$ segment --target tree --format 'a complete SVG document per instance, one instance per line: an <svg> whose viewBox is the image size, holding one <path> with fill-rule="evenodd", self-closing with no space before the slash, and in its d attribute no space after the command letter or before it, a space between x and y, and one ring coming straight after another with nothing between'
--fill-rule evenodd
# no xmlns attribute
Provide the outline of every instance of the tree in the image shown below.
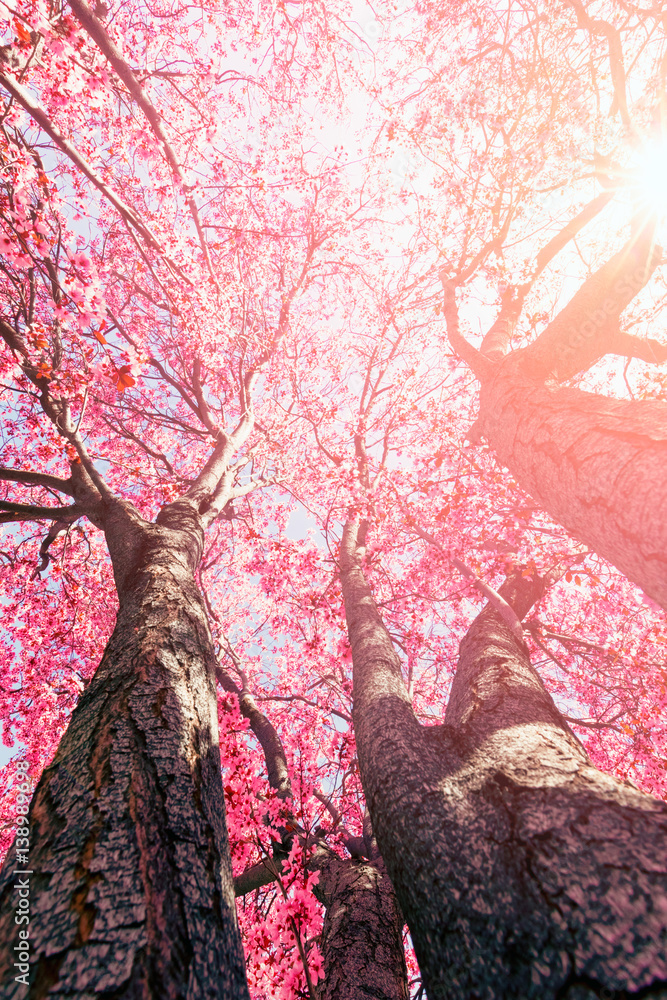
<svg viewBox="0 0 667 1000"><path fill-rule="evenodd" d="M601 230L612 189L592 198L586 181L559 210L536 197L537 178L557 187L571 170L573 146L590 132L577 90L584 64L598 72L608 55L577 44L575 12L476 4L379 11L359 30L333 5L294 7L88 6L76 0L67 12L26 3L7 21L2 80L9 97L3 122L3 353L5 525L2 574L7 614L5 733L13 730L40 781L31 813L34 917L32 992L243 995L242 940L252 995L288 998L308 992L346 990L351 968L369 972L376 942L388 939L387 992L405 992L398 909L382 871L386 862L416 934L424 983L406 954L412 987L441 989L435 967L453 941L427 945L415 911L428 918L443 899L438 883L406 885L396 873L415 858L414 828L430 850L418 772L404 775L414 806L398 835L375 786L388 762L369 749L380 716L355 693L358 752L352 727L351 651L345 634L335 526L357 513L372 523L366 555L345 550L363 602L362 570L405 661L403 692L385 632L378 633L411 735L406 762L437 738L459 640L471 625L475 603L523 565L533 583L557 562L566 568L521 633L486 612L470 632L485 639L471 670L484 669L484 642L497 643L533 693L507 707L522 723L537 709L562 753L584 770L581 797L595 800L603 783L640 815L660 809L595 772L531 671L523 641L544 658L544 681L587 743L592 762L664 794L664 622L599 555L576 544L482 453L462 445L475 403L471 371L450 355L439 315L475 372L504 351L513 308L526 304L526 340L553 309L553 263L581 244L600 271L637 205ZM521 970L485 939L511 991L531 967L546 992L565 975L525 924ZM656 86L654 39L644 45L635 23L661 25L657 16L632 9L627 33L641 85ZM457 340L452 281L458 290L462 325L474 307L493 334L480 357ZM508 745L488 765L497 816L505 815L506 771L524 766ZM613 306L660 277L646 234L635 247L642 273ZM648 945L641 968L617 968L617 982L651 988ZM335 103L347 87L349 117L371 121L349 142ZM540 770L516 809L527 815L541 793ZM516 895L494 917L500 934L524 900ZM365 812L360 770L384 861L377 857ZM235 928L233 871L237 890L259 885L238 909L240 933ZM470 855L461 850L460 880L475 886ZM605 900L591 892L585 901L593 927ZM553 909L542 906L543 925L560 947ZM361 907L378 937L357 938ZM12 853L5 868L5 902L12 900ZM655 393L658 383L642 375L637 392ZM299 537L298 521L308 514L313 537ZM444 264L447 296L443 310L437 277ZM607 964L590 982L615 982ZM496 887L508 882L501 864L492 869ZM483 300L501 301L496 324ZM632 349L661 352L653 338ZM63 916L55 937L51 905ZM53 527L31 537L29 523ZM392 160L397 141L410 155ZM461 728L450 715L443 733Z"/></svg>
<svg viewBox="0 0 667 1000"><path fill-rule="evenodd" d="M464 640L443 726L422 727L417 721L393 645L374 604L362 570L366 530L350 520L344 532L341 569L354 662L355 728L363 784L378 842L411 930L428 996L488 996L663 995L665 978L665 925L653 903L664 898L665 804L641 797L595 772L530 666L519 622L534 600L524 576L512 577L472 626ZM435 102L453 78L458 92L474 77L497 75L499 93L474 91L476 122L467 129L472 149L464 153L468 170L451 200L465 218L458 258L442 268L445 316L451 345L481 381L480 416L469 436L476 443L482 434L534 498L583 541L610 559L663 604L664 541L657 517L663 488L654 468L665 424L660 402L625 403L541 384L545 379L568 380L610 352L660 363L666 354L660 341L636 339L620 327L619 316L651 277L662 254L655 249L655 222L646 210L634 219L631 241L597 269L531 344L504 357L527 296L545 267L610 200L605 195L590 203L538 250L522 283L502 256L533 198L520 172L508 170L509 155L527 138L537 141L541 89L551 102L551 125L571 110L540 73L522 76L523 35L546 71L559 43L539 26L538 8L506 10L504 21L489 6L472 4L471 34L464 32L453 67L437 66L412 98L420 113L408 117L405 110L389 130L437 158L457 147L455 103L441 101L454 125L443 124ZM461 336L454 291L482 270L489 283L504 277L500 311L477 351ZM616 106L629 130L617 21L592 20L579 4L573 4L585 30L607 38ZM524 101L535 92L539 100L509 128L495 110L510 94ZM418 191L423 228L437 247L441 213ZM649 860L645 883L622 843L639 845L644 832ZM451 30L453 11L447 6L429 11L431 28ZM636 903L632 919L611 901L616 893ZM579 52L561 54L567 83ZM651 927L635 939L629 918ZM593 814L601 821L592 838L585 826ZM543 163L527 158L527 174L535 176ZM460 191L491 191L467 202ZM616 884L605 883L611 857ZM427 47L435 49L441 38L433 31ZM643 19L633 8L624 24Z"/></svg>
<svg viewBox="0 0 667 1000"><path fill-rule="evenodd" d="M40 570L47 569L55 540L82 518L105 534L119 607L100 666L87 683L54 759L42 774L30 811L32 880L31 994L57 990L233 997L248 995L236 917L220 768L213 646L197 578L207 529L222 530L236 500L271 481L264 433L255 428L254 393L286 337L294 298L312 281L316 254L356 212L341 196L335 164L303 152L298 115L276 127L280 90L310 78L314 64L298 20L276 14L269 28L273 62L254 78L225 64L224 34L209 47L213 15L249 63L262 52L261 25L236 36L249 11L201 9L194 24L190 8L116 10L71 3L71 13L27 3L13 16L11 44L4 49L3 86L10 96L3 119L5 262L3 268L4 315L0 323L14 437L5 443L2 478L17 488L2 504L4 522L46 521L52 524L40 548ZM255 137L275 136L284 148L271 179L261 178L262 153L239 143L236 118L251 87L260 110ZM14 857L9 856L3 873L3 984L12 965ZM87 207L93 231L85 253L75 227L90 185L103 197ZM230 111L230 132L221 134L217 103L224 100ZM69 194L72 221L48 172ZM307 19L308 32L320 33L319 10ZM209 212L201 204L212 190L217 195ZM326 60L315 52L316 67L326 73ZM296 179L286 198L279 190ZM24 988L14 980L10 996Z"/></svg>
<svg viewBox="0 0 667 1000"><path fill-rule="evenodd" d="M355 528L349 524L341 562L354 665L354 724L361 777L377 837L413 936L427 992L432 995L538 995L557 995L560 990L627 991L646 989L658 996L664 952L664 920L653 908L653 899L664 899L664 805L596 769L532 669L516 613L501 602L505 618L485 611L465 639L443 726L432 724L445 695L442 674L423 683L414 651L431 658L426 637L410 625L410 612L444 596L447 610L455 608L460 595L442 592L443 578L450 584L451 564L473 576L456 551L495 549L495 574L511 552L525 550L527 521L512 526L508 511L503 518L499 486L476 469L478 495L447 456L436 459L443 486L418 474L389 509L367 439L374 434L379 401L400 393L406 381L387 368L385 352L395 358L399 331L386 346L369 348L358 428L346 451L355 455L359 488L356 500L373 520L372 545L365 556L356 550ZM262 567L268 592L274 594L284 617L273 621L274 634L298 630L290 621L300 608L303 622L316 577L311 564L306 575L296 552L277 554L278 542ZM590 553L554 549L555 563L563 564L561 586L581 587L572 567L591 574L591 590L581 626L587 636L613 605L596 590ZM509 572L521 619L544 591L545 585L533 562L533 568ZM400 664L362 576L361 558L381 589L383 615L388 615L408 663ZM431 538L415 521L416 511L440 533L442 558L419 559L405 548L418 537ZM315 671L323 680L325 651L314 627L287 662L300 658L300 671L309 677L311 658L321 661ZM612 901L616 892L636 894L632 917L638 921L636 948ZM345 443L330 430L319 440L323 451L342 468ZM597 830L591 843L572 817L603 816L609 839ZM395 398L380 423L386 427L391 412L404 435L408 421ZM601 890L611 850L619 863L613 887ZM405 680L424 697L429 711L414 713ZM611 957L596 937L597 931L625 942ZM632 851L644 842L649 872L636 872ZM539 653L542 630L535 618L525 636ZM616 689L633 684L617 659L614 665ZM585 661L574 669L585 671L586 701L596 678ZM449 617L445 642L451 647L460 623ZM426 495L412 505L407 498L418 483ZM488 494L497 523L484 522ZM514 828L509 819L525 812L531 820ZM547 620L564 598L562 589L551 608L541 611ZM568 641L587 643L575 624ZM568 698L575 692L573 672L566 678ZM630 587L619 600L627 606L635 599ZM648 644L636 659L648 669ZM285 670L284 690L294 692L294 683ZM455 500L448 484L454 478L460 495ZM443 491L456 510L442 508ZM567 918L563 914L567 893L572 893ZM494 571L487 561L482 573L487 579ZM542 833L533 844L533 820ZM448 440L442 451L451 456L455 449ZM539 561L550 557L542 541ZM488 594L490 589L477 578L476 585ZM643 938L652 942L642 956ZM437 426L448 426L439 412Z"/></svg>
<svg viewBox="0 0 667 1000"><path fill-rule="evenodd" d="M533 669L518 624L543 591L545 579L515 570L494 600L477 617L464 638L443 725L422 727L413 712L392 642L373 601L361 567L363 544L358 525L349 521L343 541L341 569L354 667L354 723L364 790L381 851L411 932L428 997L534 997L622 995L663 996L667 972L665 907L667 876L663 860L667 831L667 806L595 769ZM513 628L508 624L507 605L515 614Z"/></svg>
<svg viewBox="0 0 667 1000"><path fill-rule="evenodd" d="M436 164L434 183L441 206L428 194L421 196L420 222L435 246L444 246L437 230L447 216L449 240L443 252L444 310L452 348L470 367L480 383L478 418L469 434L473 441L483 439L535 500L575 536L616 565L664 608L667 594L664 588L665 537L660 512L666 489L660 470L666 430L661 373L640 376L639 398L614 400L570 385L609 354L658 366L667 359L664 342L629 332L647 315L647 295L628 316L629 307L648 285L661 297L660 188L665 163L664 26L657 14L616 2L595 5L595 13L577 0L570 0L545 14L539 4L508 6L466 3L462 15L470 30L448 54L449 67L436 54L458 13L448 5L424 7L433 77L403 101L390 132ZM496 312L477 350L460 335L455 295L458 286L469 301L484 297ZM544 302L544 278L571 266L566 249L574 241L587 256L578 289ZM497 89L484 93L484 78L496 79ZM623 244L611 255L609 249L625 229ZM547 241L533 237L543 227L553 235ZM653 328L661 315L660 308L648 314ZM609 219L607 233L600 239L604 217Z"/></svg>

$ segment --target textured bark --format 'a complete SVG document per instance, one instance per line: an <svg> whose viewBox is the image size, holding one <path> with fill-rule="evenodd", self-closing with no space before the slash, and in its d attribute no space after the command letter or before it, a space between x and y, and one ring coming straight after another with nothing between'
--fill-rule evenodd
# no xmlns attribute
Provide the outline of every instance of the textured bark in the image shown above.
<svg viewBox="0 0 667 1000"><path fill-rule="evenodd" d="M655 244L655 218L638 215L632 221L630 238L624 247L596 269L532 344L502 357L509 348L509 328L519 317L529 282L505 293L499 316L477 352L460 334L454 284L445 271L441 272L444 293L443 310L452 347L481 381L479 416L468 435L472 441L485 437L498 458L516 477L520 485L576 537L609 560L667 609L667 534L663 514L667 492L667 474L663 471L667 436L667 404L657 400L622 401L556 386L584 371L607 354L618 354L660 364L667 359L667 346L659 341L632 336L622 329L622 313L664 260L661 248ZM537 255L535 274L572 235L568 226ZM573 220L574 228L591 214L588 210Z"/></svg>
<svg viewBox="0 0 667 1000"><path fill-rule="evenodd" d="M635 217L627 244L598 268L532 344L503 357L508 348L507 321L519 318L526 284L506 300L479 353L460 334L453 284L443 272L443 310L452 347L480 379L480 411L469 437L475 440L485 437L498 458L546 511L572 534L610 561L662 606L667 609L667 528L663 514L667 497L667 404L658 400L620 401L557 385L584 371L609 352L660 363L667 359L667 346L657 341L631 336L621 328L621 313L649 281L664 257L655 242L655 218Z"/></svg>
<svg viewBox="0 0 667 1000"><path fill-rule="evenodd" d="M421 727L411 709L397 658L361 571L353 525L346 526L340 567L354 664L354 717L360 770L377 840L412 936L429 1000L590 1000L594 997L667 997L667 806L596 770L558 712L527 656L527 651L490 606L477 617L464 640L444 726ZM540 593L533 581L515 580L500 592L521 615Z"/></svg>
<svg viewBox="0 0 667 1000"><path fill-rule="evenodd" d="M553 518L561 523L570 533L610 561L657 602L667 609L667 404L659 400L619 401L569 388L544 386L518 375L513 364L502 364L494 377L482 382L478 426L501 462L514 474L518 481Z"/></svg>
<svg viewBox="0 0 667 1000"><path fill-rule="evenodd" d="M407 973L402 939L403 919L394 891L381 858L375 861L344 859L332 856L321 865L319 883L314 892L326 908L321 943L325 976L319 987L319 1000L408 1000Z"/></svg>
<svg viewBox="0 0 667 1000"><path fill-rule="evenodd" d="M193 575L201 553L202 533L193 515L189 524L183 512L166 512L160 524L146 524L119 503L105 519L120 601L116 625L97 671L78 704L52 764L45 769L31 803L30 988L13 981L11 947L15 943L12 851L0 878L3 949L0 958L2 997L59 998L223 998L229 1000L247 997L244 963L236 919L218 746L214 656L204 609Z"/></svg>

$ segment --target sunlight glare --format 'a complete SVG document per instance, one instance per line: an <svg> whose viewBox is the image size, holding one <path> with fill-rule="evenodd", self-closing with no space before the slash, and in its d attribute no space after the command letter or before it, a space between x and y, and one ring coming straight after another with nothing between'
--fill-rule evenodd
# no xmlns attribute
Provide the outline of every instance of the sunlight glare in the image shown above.
<svg viewBox="0 0 667 1000"><path fill-rule="evenodd" d="M663 142L658 145L649 146L643 151L636 170L636 181L640 197L645 204L661 212L667 212L667 143Z"/></svg>

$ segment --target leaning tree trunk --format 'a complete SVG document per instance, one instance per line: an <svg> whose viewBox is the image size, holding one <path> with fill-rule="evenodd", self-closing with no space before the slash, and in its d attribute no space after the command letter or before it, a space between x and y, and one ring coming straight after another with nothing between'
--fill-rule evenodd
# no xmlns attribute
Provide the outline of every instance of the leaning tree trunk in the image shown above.
<svg viewBox="0 0 667 1000"><path fill-rule="evenodd" d="M362 573L355 526L345 527L341 571L354 668L354 722L362 781L377 840L410 930L429 1000L590 1000L594 997L667 997L667 806L595 769L565 723L529 661L527 650L496 611L487 607L474 622L461 645L460 658L444 726L422 727L413 714L398 660ZM500 591L521 618L539 595L540 582L517 578Z"/></svg>
<svg viewBox="0 0 667 1000"><path fill-rule="evenodd" d="M15 855L11 850L0 879L1 928L0 980L5 998L165 998L237 1000L248 996L236 913L225 818L218 743L214 659L206 617L193 574L200 555L201 533L139 522L125 512L105 525L121 602L116 625L98 669L77 706L53 762L44 770L30 808L30 966L28 990L16 980L12 947L16 942L14 883Z"/></svg>
<svg viewBox="0 0 667 1000"><path fill-rule="evenodd" d="M480 380L480 410L471 435L486 438L492 450L528 493L573 535L609 560L667 610L667 523L663 514L667 503L667 403L657 400L618 400L557 385L585 371L609 353L661 363L667 359L667 346L659 341L633 336L623 328L622 314L664 259L655 242L655 218L638 216L626 245L592 273L534 342L503 357L510 347L510 325L503 321L503 309L478 351L460 335L454 283L441 271L444 293L443 310L451 345ZM508 309L516 321L531 283L527 283Z"/></svg>
<svg viewBox="0 0 667 1000"><path fill-rule="evenodd" d="M407 974L402 935L404 921L392 886L381 858L370 860L331 856L319 866L320 877L314 893L326 908L321 940L325 979L318 986L318 1000L366 1000L370 997L380 1000L408 1000Z"/></svg>
<svg viewBox="0 0 667 1000"><path fill-rule="evenodd" d="M482 381L478 427L501 462L510 470L524 489L570 533L615 565L663 607L667 607L667 404L659 400L620 401L566 387L550 387L520 376L510 357L491 378Z"/></svg>

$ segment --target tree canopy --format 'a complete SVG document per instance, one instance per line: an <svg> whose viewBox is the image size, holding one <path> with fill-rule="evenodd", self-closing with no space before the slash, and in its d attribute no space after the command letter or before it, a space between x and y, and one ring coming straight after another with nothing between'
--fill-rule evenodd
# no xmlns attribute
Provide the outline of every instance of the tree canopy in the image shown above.
<svg viewBox="0 0 667 1000"><path fill-rule="evenodd" d="M202 798L216 836L198 830L194 845L225 838L222 794L250 996L333 998L335 976L328 902L354 870L373 880L384 871L363 789L370 786L354 738L360 702L344 608L340 560L355 560L397 654L401 696L434 734L445 718L460 643L487 601L525 651L592 766L663 800L667 787L666 472L664 217L667 210L667 13L659 3L518 0L365 5L340 2L215 3L13 0L0 6L0 398L0 580L3 608L1 711L3 742L15 755L3 771L2 851L13 850L17 760L26 761L36 794L33 846L47 842L46 802L55 802L83 742L74 721L52 765L75 708L90 732L87 845L101 844L116 743L142 717L147 759L161 758L153 724L164 706L171 758L190 761L193 779L155 770L165 809L186 845ZM30 995L82 995L99 955L74 968L65 943L43 944L57 960L36 966ZM395 945L385 973L402 996L424 995L421 974L409 941L403 966L400 909L385 881L383 906ZM80 847L86 892L71 891L72 948L94 947L96 847ZM140 853L160 837L138 805L152 799L132 757L126 804ZM124 989L133 959L120 958L96 991ZM163 649L175 656L168 684L150 674ZM518 581L539 581L521 614L517 610ZM134 678L153 691L142 709ZM66 850L53 823L53 857ZM223 873L218 894L234 904ZM158 976L176 976L166 957ZM177 797L197 806L178 814ZM636 990L653 982L643 969Z"/></svg>

